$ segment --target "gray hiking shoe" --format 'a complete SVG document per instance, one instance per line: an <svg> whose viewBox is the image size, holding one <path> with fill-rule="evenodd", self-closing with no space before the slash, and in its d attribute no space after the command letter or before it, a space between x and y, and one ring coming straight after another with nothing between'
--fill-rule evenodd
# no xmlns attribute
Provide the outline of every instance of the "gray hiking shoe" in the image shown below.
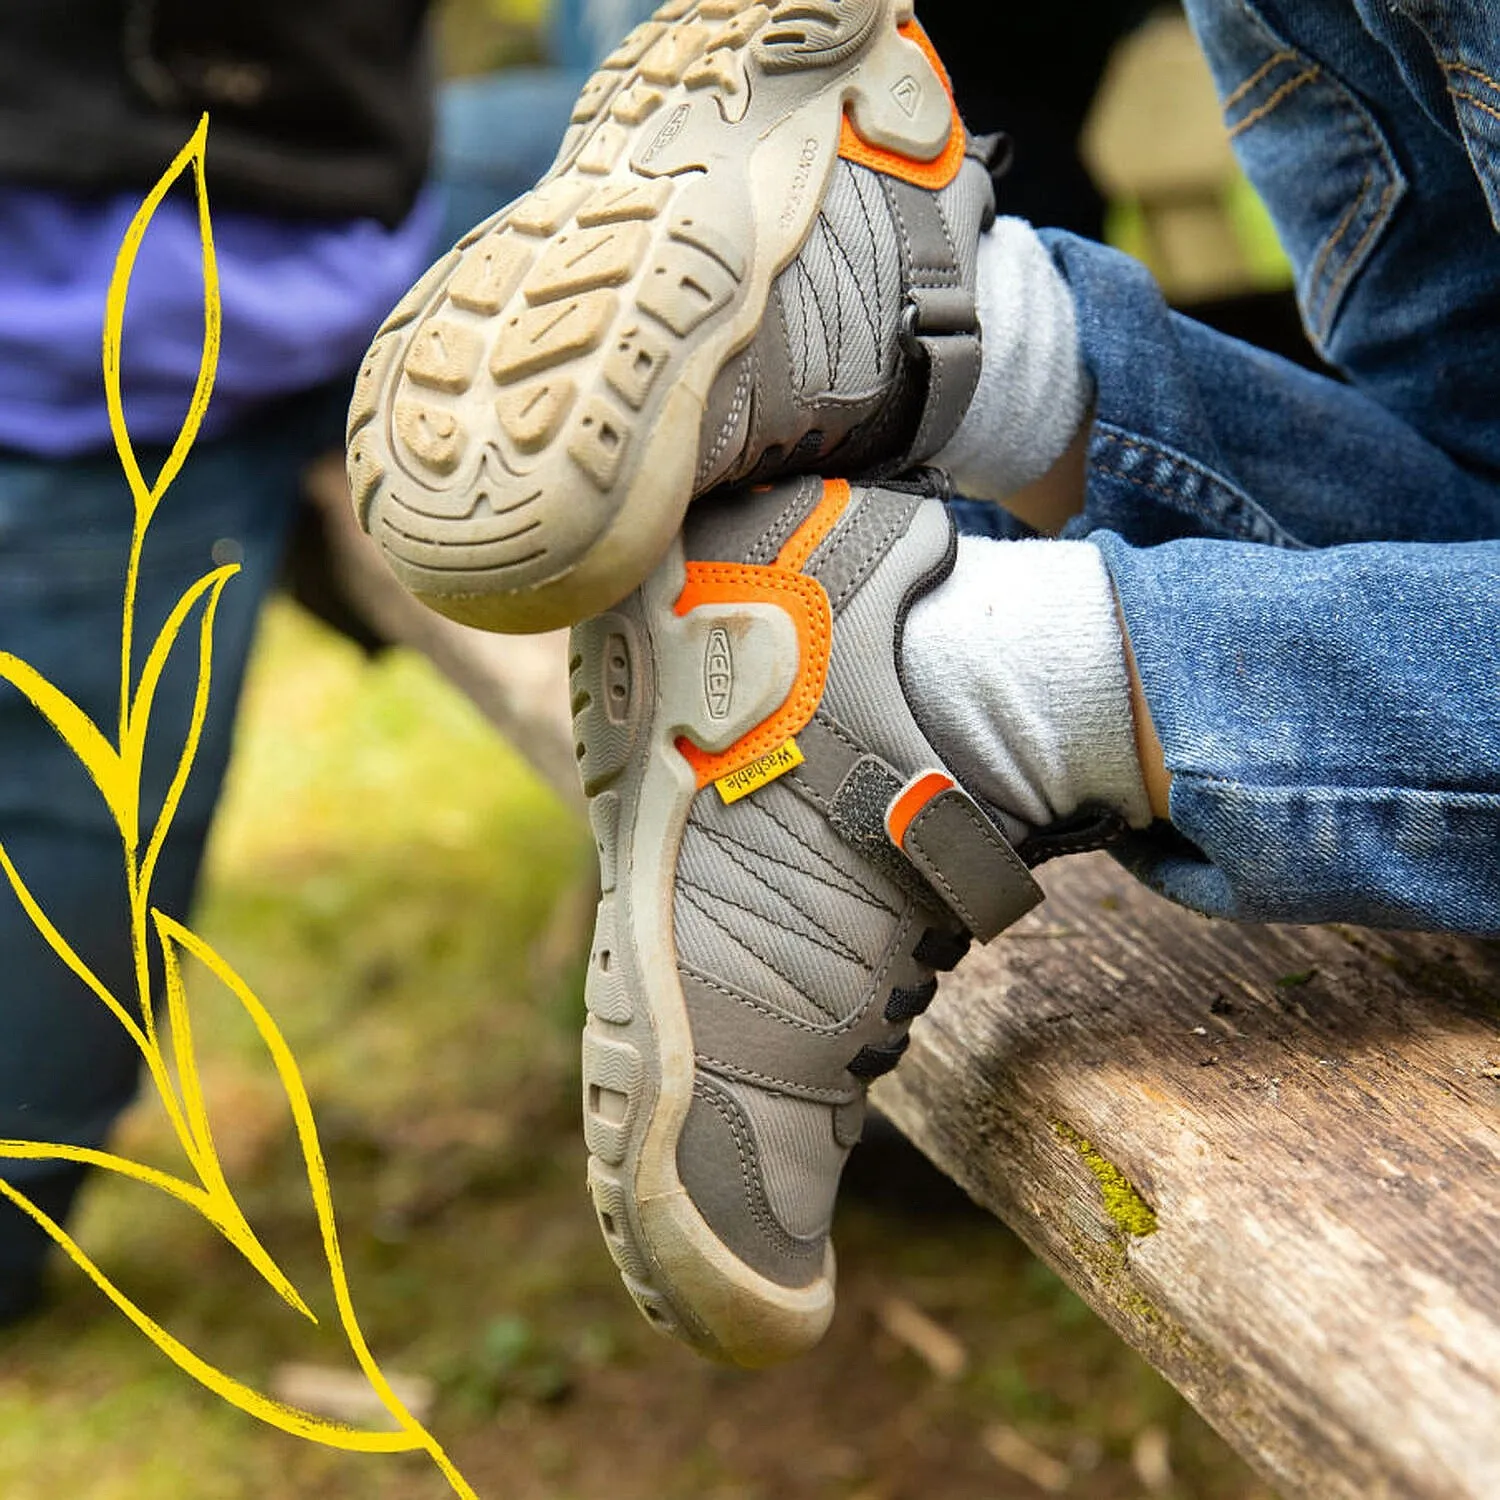
<svg viewBox="0 0 1500 1500"><path fill-rule="evenodd" d="M676 535L690 498L718 483L779 472L889 473L933 455L957 427L977 379L981 353L972 292L977 238L994 205L988 171L972 158L937 57L911 19L911 0L671 0L623 41L582 93L556 163L539 186L476 228L418 282L374 339L349 409L348 468L357 513L406 587L444 615L489 629L530 632L573 622L610 605L640 583Z"/></svg>
<svg viewBox="0 0 1500 1500"><path fill-rule="evenodd" d="M834 1267L828 1231L839 1174L862 1125L866 1084L900 1058L910 1024L974 936L987 941L1041 899L1028 871L991 818L955 782L912 716L899 678L899 635L907 609L950 571L956 543L945 506L919 494L808 478L709 496L692 506L682 537L638 592L573 632L571 683L580 766L599 852L603 891L587 983L583 1070L589 1186L607 1244L632 1295L650 1320L713 1356L763 1365L815 1343L832 1315Z"/></svg>

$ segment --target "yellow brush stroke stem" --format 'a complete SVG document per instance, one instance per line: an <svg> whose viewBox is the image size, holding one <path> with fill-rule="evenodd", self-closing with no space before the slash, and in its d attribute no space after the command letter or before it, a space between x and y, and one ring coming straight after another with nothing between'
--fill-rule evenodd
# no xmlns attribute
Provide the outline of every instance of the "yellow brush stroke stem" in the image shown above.
<svg viewBox="0 0 1500 1500"><path fill-rule="evenodd" d="M202 1360L145 1312L102 1271L63 1228L13 1185L0 1177L0 1193L33 1219L117 1306L162 1352L206 1387L240 1409L281 1430L331 1447L368 1453L407 1452L424 1448L421 1438L407 1431L375 1432L356 1429L323 1419L266 1397Z"/></svg>
<svg viewBox="0 0 1500 1500"><path fill-rule="evenodd" d="M119 730L122 746L129 727L130 685L135 603L144 533L159 501L178 474L196 437L209 404L216 372L221 332L221 304L204 169L208 119L205 113L193 135L149 193L128 227L113 269L107 293L103 337L103 368L108 416L114 444L132 494L136 518L126 573L121 649ZM123 326L128 289L138 251L151 221L171 187L191 167L198 211L204 290L204 337L198 374L185 419L153 484L148 489L131 442L124 413L121 377Z"/></svg>
<svg viewBox="0 0 1500 1500"><path fill-rule="evenodd" d="M71 1161L109 1172L157 1189L197 1211L243 1253L247 1253L241 1240L250 1232L236 1204L231 1200L226 1206L213 1191L142 1163L99 1149L44 1142L0 1140L0 1159ZM289 1302L316 1324L317 1319L291 1288L288 1296L272 1277L266 1277ZM284 1283L285 1277L273 1266L276 1276Z"/></svg>
<svg viewBox="0 0 1500 1500"><path fill-rule="evenodd" d="M140 903L143 909L148 905L151 883L161 850L171 826L196 757L206 716L211 680L213 629L223 587L238 570L238 564L227 566L200 579L183 597L189 608L205 585L211 586L200 625L198 670L192 714L184 746L140 868L137 881ZM143 708L132 708L132 718L138 713L150 714L148 705ZM143 672L142 685L144 689L147 674Z"/></svg>
<svg viewBox="0 0 1500 1500"><path fill-rule="evenodd" d="M126 774L139 781L144 763L146 732L157 689L171 652L193 607L207 594L211 596L205 611L206 622L210 623L225 584L238 570L238 564L228 564L197 579L177 601L149 651L127 715L127 731L121 743L119 759ZM206 697L206 689L202 686L201 655L200 651L200 694Z"/></svg>
<svg viewBox="0 0 1500 1500"><path fill-rule="evenodd" d="M338 1239L330 1185L309 1096L293 1053L272 1016L237 972L208 944L180 922L154 908L151 914L164 944L170 939L203 964L241 1003L265 1044L290 1103L342 1326L356 1359L379 1399L403 1429L417 1437L445 1474L456 1493L468 1500L479 1500L440 1447L399 1399L372 1355L355 1312Z"/></svg>
<svg viewBox="0 0 1500 1500"><path fill-rule="evenodd" d="M425 1451L461 1500L479 1499L437 1442L401 1402L377 1364L357 1320L338 1239L328 1176L307 1091L291 1050L269 1013L237 973L203 939L149 903L153 876L200 746L212 678L213 629L222 592L236 568L222 566L187 586L152 643L132 694L132 654L140 564L151 517L188 456L208 406L217 365L221 320L217 271L204 175L207 116L134 215L119 251L107 293L103 338L104 383L111 433L133 499L134 517L122 606L118 742L114 745L72 699L20 658L0 652L0 677L19 689L55 729L96 783L120 832L128 889L138 1017L104 984L47 916L1 844L0 866L33 925L69 970L108 1008L139 1049L197 1182L98 1149L43 1142L0 1141L0 1159L70 1161L104 1170L165 1193L205 1217L292 1307L317 1322L308 1304L262 1245L242 1213L223 1172L203 1091L178 950L195 957L240 1002L265 1044L291 1108L341 1325L355 1360L399 1430L372 1432L325 1420L259 1393L198 1356L130 1299L57 1223L0 1173L0 1194L29 1216L157 1348L189 1375L232 1405L272 1427L326 1446L367 1453ZM198 374L186 417L158 474L148 486L128 434L121 385L121 354L126 298L136 258L151 220L175 182L192 170L202 248L204 337ZM151 717L163 673L193 610L201 604L197 672L190 724L162 807L143 854L139 824L144 764ZM152 929L165 976L167 1020L180 1087L169 1074L153 1016Z"/></svg>
<svg viewBox="0 0 1500 1500"><path fill-rule="evenodd" d="M203 1211L284 1301L316 1325L319 1320L282 1270L275 1263L243 1215L225 1178L215 1143L198 1070L185 989L175 947L162 940L161 951L164 964L169 1023L187 1123L197 1148L194 1159L206 1191Z"/></svg>
<svg viewBox="0 0 1500 1500"><path fill-rule="evenodd" d="M63 962L107 1007L126 1031L149 1062L151 1050L145 1035L135 1020L66 940L41 908L11 859L8 850L0 842L0 865L20 903L38 931L52 950Z"/></svg>
<svg viewBox="0 0 1500 1500"><path fill-rule="evenodd" d="M0 1139L0 1158L32 1160L59 1160L76 1162L114 1173L156 1188L201 1213L208 1213L209 1196L202 1187L141 1163L101 1150L70 1145Z"/></svg>
<svg viewBox="0 0 1500 1500"><path fill-rule="evenodd" d="M126 870L130 910L131 939L138 993L143 997L142 1009L148 1037L156 1044L153 1012L146 1000L151 984L147 914L154 870L195 760L206 715L211 676L212 630L224 584L238 571L238 565L226 565L198 579L180 597L154 641L143 668L141 680L122 728L121 759L138 787L143 777L146 736L157 687L172 649L194 605L206 596L199 634L199 648L193 707L186 738L143 861L139 860L135 843L126 846Z"/></svg>
<svg viewBox="0 0 1500 1500"><path fill-rule="evenodd" d="M140 1051L179 1139L185 1139L186 1129L171 1080L153 1034L141 1026L82 959L46 915L15 866L4 846L0 842L0 864L18 900L40 934L63 963L104 1003Z"/></svg>

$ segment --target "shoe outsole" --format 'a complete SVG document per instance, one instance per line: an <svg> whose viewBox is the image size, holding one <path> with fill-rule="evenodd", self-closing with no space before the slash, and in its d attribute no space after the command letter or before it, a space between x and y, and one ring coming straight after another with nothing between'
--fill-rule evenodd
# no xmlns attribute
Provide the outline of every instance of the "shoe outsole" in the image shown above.
<svg viewBox="0 0 1500 1500"><path fill-rule="evenodd" d="M676 544L637 595L573 630L570 676L576 747L599 859L602 892L585 989L587 1016L583 1040L583 1107L590 1192L606 1245L632 1297L650 1322L714 1358L756 1367L802 1353L822 1337L834 1304L834 1261L830 1245L819 1277L802 1289L783 1286L754 1271L725 1246L697 1210L677 1175L676 1146L692 1097L695 1053L672 940L674 873L681 836L697 786L692 770L675 747L681 717L661 710L660 665L669 646L658 639L654 623L668 620L684 579L681 550Z"/></svg>
<svg viewBox="0 0 1500 1500"><path fill-rule="evenodd" d="M556 164L540 185L473 230L409 291L376 336L357 379L348 420L348 468L356 512L408 589L444 615L489 629L524 633L570 624L624 597L663 555L694 491L703 409L716 374L754 335L776 276L796 254L816 216L846 114L862 141L918 162L937 158L953 136L952 103L926 52L899 28L911 19L911 0L670 0L623 41L583 90Z"/></svg>

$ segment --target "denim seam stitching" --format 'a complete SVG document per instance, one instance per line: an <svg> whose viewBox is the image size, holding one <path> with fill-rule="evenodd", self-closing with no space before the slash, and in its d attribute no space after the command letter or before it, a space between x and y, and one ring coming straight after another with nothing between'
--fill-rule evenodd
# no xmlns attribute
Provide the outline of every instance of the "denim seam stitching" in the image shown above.
<svg viewBox="0 0 1500 1500"><path fill-rule="evenodd" d="M1472 93L1455 89L1451 92L1454 98L1470 103L1475 107L1500 121L1500 110L1482 100L1476 95Z"/></svg>
<svg viewBox="0 0 1500 1500"><path fill-rule="evenodd" d="M1231 140L1273 112L1293 92L1322 75L1322 69L1312 64L1302 72L1280 85L1268 98L1229 128L1228 135Z"/></svg>
<svg viewBox="0 0 1500 1500"><path fill-rule="evenodd" d="M1470 791L1460 788L1439 788L1393 784L1342 786L1317 783L1248 781L1242 778L1200 770L1170 768L1173 783L1183 780L1218 786L1229 786L1248 793L1309 798L1320 792L1329 794L1324 800L1353 800L1369 802L1381 799L1418 797L1441 803L1449 810L1486 812L1500 803L1500 794Z"/></svg>
<svg viewBox="0 0 1500 1500"><path fill-rule="evenodd" d="M1373 169L1366 173L1344 214L1323 244L1307 276L1309 302L1316 296L1316 312L1311 314L1320 343L1326 343L1332 322L1329 310L1333 297L1333 284L1319 296L1316 290L1322 281L1327 264L1351 228L1373 182L1374 174Z"/></svg>
<svg viewBox="0 0 1500 1500"><path fill-rule="evenodd" d="M1163 445L1130 436L1100 421L1096 426L1096 435L1101 443L1112 443L1167 462L1194 475L1206 485L1230 498L1235 504L1261 521L1280 545L1289 550L1306 550L1306 545L1267 514L1248 494L1223 476L1180 453ZM1189 497L1145 477L1131 473L1110 463L1102 455L1093 459L1094 466L1105 474L1156 495L1206 521L1222 524L1225 517Z"/></svg>
<svg viewBox="0 0 1500 1500"><path fill-rule="evenodd" d="M1223 99L1221 109L1226 113L1245 98L1251 91L1283 62L1298 60L1299 54L1289 48L1283 48L1275 53Z"/></svg>
<svg viewBox="0 0 1500 1500"><path fill-rule="evenodd" d="M1359 240L1345 258L1343 267L1329 289L1327 300L1337 305L1348 283L1362 266L1361 258L1370 241L1386 222L1387 210L1399 184L1399 179L1393 177L1388 180L1372 213L1370 221Z"/></svg>
<svg viewBox="0 0 1500 1500"><path fill-rule="evenodd" d="M1299 279L1299 297L1310 332L1320 350L1327 347L1345 293L1374 237L1388 221L1390 206L1405 186L1380 127L1347 83L1273 30L1254 6L1245 9L1269 42L1279 44L1275 53L1226 99L1224 107L1244 97L1244 91L1269 76L1273 66L1290 59L1306 64L1305 71L1277 88L1270 98L1230 129L1231 138L1267 114L1303 85L1322 78L1344 105L1343 133L1373 160L1357 193L1335 228L1320 247L1310 268ZM1338 253L1367 203L1367 195L1382 174L1387 180L1355 247L1321 296L1318 291L1333 256Z"/></svg>
<svg viewBox="0 0 1500 1500"><path fill-rule="evenodd" d="M1456 72L1465 74L1477 79L1500 93L1500 81L1479 69L1461 62L1452 62L1444 60L1441 64L1445 72Z"/></svg>

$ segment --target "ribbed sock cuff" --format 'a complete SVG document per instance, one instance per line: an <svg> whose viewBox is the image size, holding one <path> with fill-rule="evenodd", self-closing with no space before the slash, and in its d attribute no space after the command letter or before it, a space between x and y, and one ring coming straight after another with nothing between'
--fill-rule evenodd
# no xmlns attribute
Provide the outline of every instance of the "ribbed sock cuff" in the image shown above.
<svg viewBox="0 0 1500 1500"><path fill-rule="evenodd" d="M909 611L902 644L903 675L916 719L965 787L1034 828L1043 828L1090 803L1115 808L1134 827L1145 827L1153 818L1137 755L1123 643L1112 585L1099 550L1087 542L1007 541L961 536L953 574Z"/></svg>
<svg viewBox="0 0 1500 1500"><path fill-rule="evenodd" d="M958 431L931 462L949 472L959 493L977 499L1000 500L1042 476L1065 450L1085 416L1092 393L1079 353L1072 294L1031 225L1017 218L999 218L979 240L976 270L976 304L983 337L983 362L977 388Z"/></svg>

